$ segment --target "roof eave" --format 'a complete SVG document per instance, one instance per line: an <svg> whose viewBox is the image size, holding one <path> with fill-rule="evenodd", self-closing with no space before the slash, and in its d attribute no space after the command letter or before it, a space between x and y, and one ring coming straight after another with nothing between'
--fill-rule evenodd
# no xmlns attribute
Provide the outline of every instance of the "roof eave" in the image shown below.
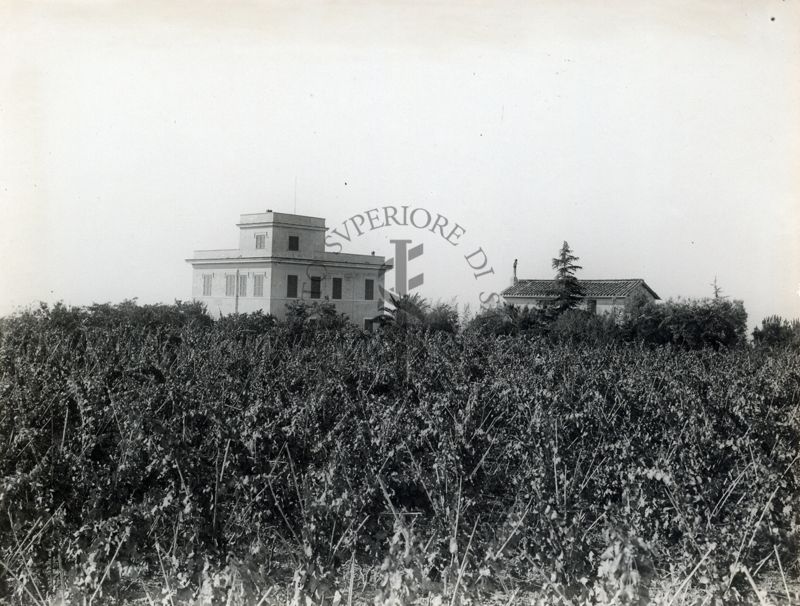
<svg viewBox="0 0 800 606"><path fill-rule="evenodd" d="M643 281L642 279L641 284L656 300L661 300L661 299L657 293L652 289L648 286L644 280Z"/></svg>

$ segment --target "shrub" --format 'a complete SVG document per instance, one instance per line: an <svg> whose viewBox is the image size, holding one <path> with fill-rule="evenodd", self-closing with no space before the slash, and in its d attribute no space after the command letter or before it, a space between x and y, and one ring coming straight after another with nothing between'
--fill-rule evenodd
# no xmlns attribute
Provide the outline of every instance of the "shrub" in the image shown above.
<svg viewBox="0 0 800 606"><path fill-rule="evenodd" d="M621 332L629 339L642 341L649 344L665 344L669 343L688 349L731 347L746 344L746 325L747 315L742 302L718 298L684 301L671 301L661 304L653 302L633 306L627 309Z"/></svg>
<svg viewBox="0 0 800 606"><path fill-rule="evenodd" d="M616 315L609 313L599 315L583 310L571 309L563 312L555 319L549 327L549 334L553 340L578 343L580 342L598 344L615 342L619 334L619 329L616 322Z"/></svg>
<svg viewBox="0 0 800 606"><path fill-rule="evenodd" d="M454 334L459 331L459 316L457 308L453 305L441 302L432 306L423 298L417 294L411 295L406 294L401 296L390 295L390 306L383 308L382 324L385 329L404 331L411 330L429 330L435 332L444 332Z"/></svg>
<svg viewBox="0 0 800 606"><path fill-rule="evenodd" d="M344 314L340 314L333 303L329 301L316 301L309 303L305 300L297 300L286 304L287 311L286 318L282 326L297 339L304 335L311 337L319 330L344 330L353 329L354 325L349 322Z"/></svg>
<svg viewBox="0 0 800 606"><path fill-rule="evenodd" d="M519 331L515 321L515 308L511 305L501 305L483 310L470 319L466 327L466 330L477 334L497 336L515 334Z"/></svg>
<svg viewBox="0 0 800 606"><path fill-rule="evenodd" d="M216 322L217 328L231 334L263 334L276 326L277 322L276 318L270 314L266 314L259 310L251 313L232 314L220 317Z"/></svg>
<svg viewBox="0 0 800 606"><path fill-rule="evenodd" d="M441 302L434 305L427 314L426 319L427 328L435 332L438 331L454 334L459 331L459 315L456 306Z"/></svg>
<svg viewBox="0 0 800 606"><path fill-rule="evenodd" d="M214 323L201 302L188 302L176 301L173 305L163 304L138 305L134 298L118 304L98 303L85 307L66 306L63 302L58 302L51 306L46 303L40 303L39 307L22 313L21 316L36 317L46 317L50 325L65 330L73 330L80 327L89 328L118 328L122 326L160 329L193 326L209 327Z"/></svg>
<svg viewBox="0 0 800 606"><path fill-rule="evenodd" d="M484 310L471 319L467 326L467 330L480 334L497 336L522 334L535 335L545 335L555 316L555 312L547 308L541 308L520 307L509 304L505 304Z"/></svg>
<svg viewBox="0 0 800 606"><path fill-rule="evenodd" d="M789 347L800 348L800 320L796 319L789 321L784 319L777 315L773 315L763 319L761 327L756 327L753 332L754 343L758 346L773 347Z"/></svg>

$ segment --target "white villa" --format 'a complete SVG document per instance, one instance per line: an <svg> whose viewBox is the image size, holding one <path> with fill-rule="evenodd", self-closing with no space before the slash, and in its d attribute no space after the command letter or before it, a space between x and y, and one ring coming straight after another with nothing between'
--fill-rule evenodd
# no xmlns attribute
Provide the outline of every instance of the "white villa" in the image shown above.
<svg viewBox="0 0 800 606"><path fill-rule="evenodd" d="M353 322L369 326L371 320L380 314L380 295L383 291L384 274L389 268L383 256L325 252L325 219L268 211L264 213L241 214L239 224L239 247L235 249L197 250L187 261L193 267L192 288L193 299L204 303L211 315L251 312L261 310L280 318L285 317L287 303L294 301L328 301Z"/></svg>

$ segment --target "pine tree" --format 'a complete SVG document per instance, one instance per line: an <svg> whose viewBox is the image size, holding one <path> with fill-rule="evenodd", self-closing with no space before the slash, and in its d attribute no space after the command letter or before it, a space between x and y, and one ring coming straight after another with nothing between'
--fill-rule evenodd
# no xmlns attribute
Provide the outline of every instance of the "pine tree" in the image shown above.
<svg viewBox="0 0 800 606"><path fill-rule="evenodd" d="M558 257L552 259L552 266L557 272L555 277L556 289L556 298L553 304L556 312L560 313L568 309L576 307L580 302L584 293L583 288L575 276L575 272L583 267L575 264L579 259L573 252L566 241L564 241Z"/></svg>
<svg viewBox="0 0 800 606"><path fill-rule="evenodd" d="M728 297L722 295L722 288L718 285L717 281L717 277L715 276L713 281L711 285L713 289L713 295L715 299L725 299Z"/></svg>

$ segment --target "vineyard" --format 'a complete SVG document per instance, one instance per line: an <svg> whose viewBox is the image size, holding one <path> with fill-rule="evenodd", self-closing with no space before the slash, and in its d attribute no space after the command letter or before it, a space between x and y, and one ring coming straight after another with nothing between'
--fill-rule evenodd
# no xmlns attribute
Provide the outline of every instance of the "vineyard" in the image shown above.
<svg viewBox="0 0 800 606"><path fill-rule="evenodd" d="M800 352L796 349L742 347L692 350L632 343L591 344L555 341L523 334L496 337L479 331L388 330L371 333L340 324L281 322L258 315L213 321L192 304L142 308L126 304L88 308L44 307L0 320L0 600L10 604L435 604L785 604L800 599Z"/></svg>

